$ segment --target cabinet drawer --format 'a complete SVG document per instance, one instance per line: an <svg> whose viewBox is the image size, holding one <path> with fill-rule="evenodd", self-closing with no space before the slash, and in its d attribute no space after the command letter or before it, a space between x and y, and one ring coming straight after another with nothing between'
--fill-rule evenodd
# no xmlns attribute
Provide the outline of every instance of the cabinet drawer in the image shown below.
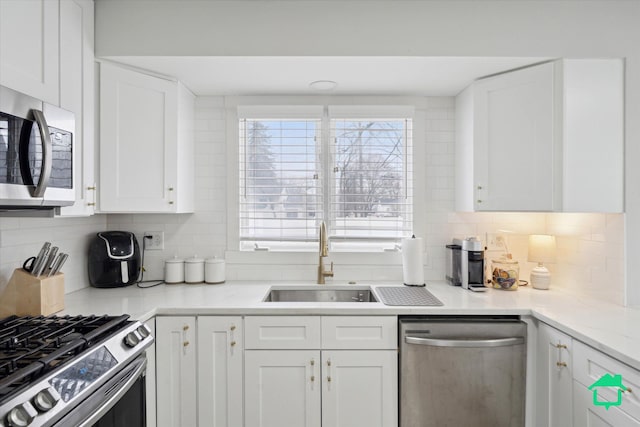
<svg viewBox="0 0 640 427"><path fill-rule="evenodd" d="M597 406L593 404L593 400L592 391L575 380L573 382L573 393L574 399L573 410L574 426L620 427L640 427L640 422L621 410L614 406L610 407L607 411L604 406Z"/></svg>
<svg viewBox="0 0 640 427"><path fill-rule="evenodd" d="M613 375L621 375L623 385L630 390L621 393L622 403L617 408L634 418L640 421L640 372L574 339L573 346L573 373L574 379L588 388L606 374ZM617 387L594 387L590 392L597 391L597 400L602 402L607 401L616 402L618 398Z"/></svg>
<svg viewBox="0 0 640 427"><path fill-rule="evenodd" d="M316 316L247 316L245 319L245 349L320 349L320 317Z"/></svg>
<svg viewBox="0 0 640 427"><path fill-rule="evenodd" d="M324 316L322 319L322 349L397 349L397 320L395 316Z"/></svg>

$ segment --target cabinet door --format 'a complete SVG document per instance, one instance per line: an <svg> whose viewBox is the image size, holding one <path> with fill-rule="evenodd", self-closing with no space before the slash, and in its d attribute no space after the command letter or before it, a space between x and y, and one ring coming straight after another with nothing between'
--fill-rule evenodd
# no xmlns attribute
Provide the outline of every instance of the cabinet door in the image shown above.
<svg viewBox="0 0 640 427"><path fill-rule="evenodd" d="M481 80L474 84L474 165L475 209L485 211L550 211L560 207L557 198L561 196L559 185L562 159L555 127L556 118L553 63L548 63Z"/></svg>
<svg viewBox="0 0 640 427"><path fill-rule="evenodd" d="M175 212L175 189L177 177L177 83L146 75L103 62L100 66L100 176L99 209L103 212Z"/></svg>
<svg viewBox="0 0 640 427"><path fill-rule="evenodd" d="M194 317L166 317L162 316L156 318L156 352L157 388L157 427L196 426L197 411L196 396L196 345L195 341L196 325Z"/></svg>
<svg viewBox="0 0 640 427"><path fill-rule="evenodd" d="M156 346L155 342L146 350L147 360L147 366L145 382L147 420L146 427L156 427ZM144 323L151 331L152 335L155 339L156 335L155 320L153 318Z"/></svg>
<svg viewBox="0 0 640 427"><path fill-rule="evenodd" d="M337 350L337 351L322 351L322 383L323 387L322 402L322 427L390 427L397 426L398 421L397 398L398 371L396 350Z"/></svg>
<svg viewBox="0 0 640 427"><path fill-rule="evenodd" d="M95 212L95 143L94 133L95 71L93 33L94 4L90 0L60 0L60 106L64 109L74 112L76 129L74 135L73 161L75 166L73 180L76 193L74 205L60 208L60 216L89 216Z"/></svg>
<svg viewBox="0 0 640 427"><path fill-rule="evenodd" d="M541 323L538 330L536 390L537 398L536 425L542 427L563 427L572 425L572 338L545 324Z"/></svg>
<svg viewBox="0 0 640 427"><path fill-rule="evenodd" d="M320 352L313 350L252 350L245 352L245 384L244 388L245 402L245 427L281 427L285 426L306 427L321 427L321 409Z"/></svg>
<svg viewBox="0 0 640 427"><path fill-rule="evenodd" d="M2 0L0 4L0 84L55 105L59 105L59 61L58 57L59 47L59 4L57 0L37 0L33 1L15 0Z"/></svg>
<svg viewBox="0 0 640 427"><path fill-rule="evenodd" d="M197 321L198 339L198 423L199 427L234 427L243 425L242 391L243 383L243 348L242 317L225 317L199 316Z"/></svg>
<svg viewBox="0 0 640 427"><path fill-rule="evenodd" d="M573 427L640 427L640 421L632 417L616 407L610 407L606 410L604 406L597 406L593 404L593 393L585 386L574 380L573 385L574 406L573 404Z"/></svg>

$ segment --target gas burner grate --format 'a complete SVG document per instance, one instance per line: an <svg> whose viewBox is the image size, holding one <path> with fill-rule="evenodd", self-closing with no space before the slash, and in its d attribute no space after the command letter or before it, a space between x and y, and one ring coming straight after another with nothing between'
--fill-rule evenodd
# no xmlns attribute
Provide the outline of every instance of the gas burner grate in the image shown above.
<svg viewBox="0 0 640 427"><path fill-rule="evenodd" d="M122 328L129 316L57 316L21 317L13 316L0 321L0 403L8 396L50 371L60 366L94 345L109 337Z"/></svg>

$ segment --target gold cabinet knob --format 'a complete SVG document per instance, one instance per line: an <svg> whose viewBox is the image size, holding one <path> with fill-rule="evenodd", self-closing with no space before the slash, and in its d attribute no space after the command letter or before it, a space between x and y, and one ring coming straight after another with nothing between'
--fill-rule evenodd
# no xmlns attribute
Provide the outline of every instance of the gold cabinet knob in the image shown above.
<svg viewBox="0 0 640 427"><path fill-rule="evenodd" d="M315 376L312 375L310 378L310 381L313 382L315 381Z"/></svg>
<svg viewBox="0 0 640 427"><path fill-rule="evenodd" d="M183 343L183 347L187 347L189 345L189 341L184 341Z"/></svg>
<svg viewBox="0 0 640 427"><path fill-rule="evenodd" d="M315 361L313 359L310 361L310 365L313 366L315 365Z"/></svg>
<svg viewBox="0 0 640 427"><path fill-rule="evenodd" d="M232 325L230 328L231 331L235 331L236 327L235 325Z"/></svg>
<svg viewBox="0 0 640 427"><path fill-rule="evenodd" d="M236 341L231 341L230 344L232 347L236 345L237 344Z"/></svg>
<svg viewBox="0 0 640 427"><path fill-rule="evenodd" d="M184 325L183 327L183 331L187 331L189 328L189 326L188 325Z"/></svg>
<svg viewBox="0 0 640 427"><path fill-rule="evenodd" d="M327 379L328 382L331 382L332 380L331 376L328 376Z"/></svg>

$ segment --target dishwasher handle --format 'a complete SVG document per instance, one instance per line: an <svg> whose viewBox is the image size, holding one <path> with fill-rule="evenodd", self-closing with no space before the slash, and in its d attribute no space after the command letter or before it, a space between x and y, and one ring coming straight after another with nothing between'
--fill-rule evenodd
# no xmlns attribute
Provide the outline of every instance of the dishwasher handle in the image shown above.
<svg viewBox="0 0 640 427"><path fill-rule="evenodd" d="M438 347L463 347L480 348L497 347L510 346L524 344L524 337L513 337L489 339L451 339L429 338L425 338L410 336L405 336L405 342L409 344Z"/></svg>

